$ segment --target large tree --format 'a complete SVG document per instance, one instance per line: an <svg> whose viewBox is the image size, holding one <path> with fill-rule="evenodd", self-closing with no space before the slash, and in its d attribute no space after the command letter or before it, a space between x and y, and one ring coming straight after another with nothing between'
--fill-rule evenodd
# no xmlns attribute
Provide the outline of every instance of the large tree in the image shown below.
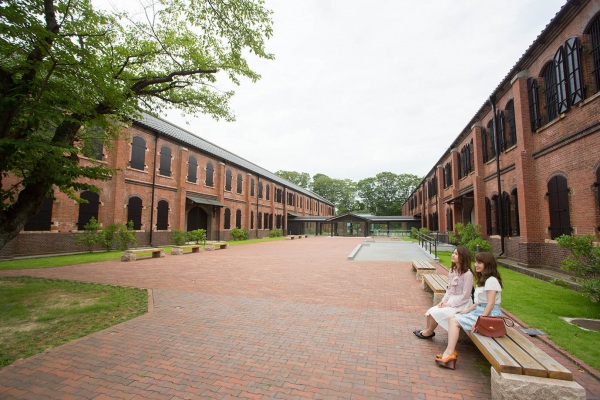
<svg viewBox="0 0 600 400"><path fill-rule="evenodd" d="M311 186L312 191L335 204L338 215L353 211L356 204L356 183L349 179L335 179L323 174L319 173L313 176L313 180Z"/></svg>
<svg viewBox="0 0 600 400"><path fill-rule="evenodd" d="M292 183L297 185L303 188L308 189L311 181L311 178L309 174L305 172L301 173L294 171L279 170L274 173L280 177L287 180Z"/></svg>
<svg viewBox="0 0 600 400"><path fill-rule="evenodd" d="M395 174L391 172L381 172L374 177L364 179L358 182L357 187L358 194L362 202L370 212L376 215L401 215L402 209L402 205L414 189L420 183L422 179L413 174Z"/></svg>
<svg viewBox="0 0 600 400"><path fill-rule="evenodd" d="M239 85L242 76L255 82L260 76L248 66L248 54L269 59L274 58L265 51L265 41L272 33L271 11L265 9L263 0L156 0L135 14L102 11L94 8L90 0L4 0L0 5L0 248L17 235L28 219L38 211L44 199L56 188L75 198L82 189L96 190L92 180L110 179L111 171L102 165L79 162L79 155L89 142L101 140L106 145L119 131L119 126L140 111L159 112L171 108L181 109L191 114L206 113L218 119L233 120L228 104L232 91L220 91L214 86L221 77Z"/></svg>

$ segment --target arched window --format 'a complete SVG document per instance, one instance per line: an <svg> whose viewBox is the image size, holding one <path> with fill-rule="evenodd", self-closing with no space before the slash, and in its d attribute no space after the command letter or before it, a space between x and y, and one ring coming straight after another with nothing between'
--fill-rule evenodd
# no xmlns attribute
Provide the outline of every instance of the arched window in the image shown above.
<svg viewBox="0 0 600 400"><path fill-rule="evenodd" d="M506 192L504 192L502 198L502 224L503 236L510 237L512 233L511 216L511 200L509 194Z"/></svg>
<svg viewBox="0 0 600 400"><path fill-rule="evenodd" d="M85 191L80 194L80 196L82 199L87 201L87 203L79 203L79 212L77 226L77 230L85 230L85 225L89 222L92 217L98 220L99 200L99 194L89 191Z"/></svg>
<svg viewBox="0 0 600 400"><path fill-rule="evenodd" d="M146 144L145 140L141 137L135 136L132 141L132 149L130 165L132 169L145 170L145 162Z"/></svg>
<svg viewBox="0 0 600 400"><path fill-rule="evenodd" d="M546 115L548 119L548 122L552 121L558 117L558 103L557 84L555 75L556 67L555 62L553 61L546 65L542 73L544 81L544 95L546 111Z"/></svg>
<svg viewBox="0 0 600 400"><path fill-rule="evenodd" d="M156 230L168 230L168 219L169 205L166 200L159 200L157 207L157 217Z"/></svg>
<svg viewBox="0 0 600 400"><path fill-rule="evenodd" d="M254 229L254 211L251 211L250 220L250 229Z"/></svg>
<svg viewBox="0 0 600 400"><path fill-rule="evenodd" d="M214 168L212 163L209 160L206 165L206 174L205 185L211 187L215 186L214 185L213 176L214 172Z"/></svg>
<svg viewBox="0 0 600 400"><path fill-rule="evenodd" d="M507 140L505 136L506 132L505 125L505 118L503 110L498 110L496 117L496 133L498 136L500 143L500 147L499 152L505 151L507 147Z"/></svg>
<svg viewBox="0 0 600 400"><path fill-rule="evenodd" d="M162 146L160 152L160 159L159 174L165 176L171 176L171 150L170 148L166 146Z"/></svg>
<svg viewBox="0 0 600 400"><path fill-rule="evenodd" d="M592 47L591 52L593 60L593 72L595 83L596 88L596 92L600 92L600 14L595 19L590 26L589 32L591 39Z"/></svg>
<svg viewBox="0 0 600 400"><path fill-rule="evenodd" d="M556 83L557 109L558 114L561 114L567 111L569 105L567 95L567 80L565 70L566 67L565 62L564 48L561 45L555 54L554 61L556 69L555 71Z"/></svg>
<svg viewBox="0 0 600 400"><path fill-rule="evenodd" d="M132 221L134 230L141 230L142 204L142 199L138 197L130 197L127 207L128 211L127 212L127 222Z"/></svg>
<svg viewBox="0 0 600 400"><path fill-rule="evenodd" d="M258 212L257 217L257 229L262 229L262 212Z"/></svg>
<svg viewBox="0 0 600 400"><path fill-rule="evenodd" d="M514 108L514 101L511 99L507 104L505 109L506 119L506 132L505 136L506 144L506 148L509 148L517 144L516 128L516 124Z"/></svg>
<svg viewBox="0 0 600 400"><path fill-rule="evenodd" d="M270 186L271 186L270 184L266 184L265 190L266 194L265 193L266 199L266 200L270 200Z"/></svg>
<svg viewBox="0 0 600 400"><path fill-rule="evenodd" d="M567 185L567 179L562 176L559 175L552 177L548 183L548 195L550 218L550 228L551 239L554 239L564 234L570 235L572 231L570 224L569 205L569 193L570 191Z"/></svg>
<svg viewBox="0 0 600 400"><path fill-rule="evenodd" d="M238 194L242 194L243 180L242 175L243 174L239 173L237 175L237 182L236 191Z"/></svg>
<svg viewBox="0 0 600 400"><path fill-rule="evenodd" d="M569 105L575 105L581 102L584 98L584 93L582 79L580 48L578 37L572 37L566 41L565 45L566 57L566 66L568 87L569 101Z"/></svg>
<svg viewBox="0 0 600 400"><path fill-rule="evenodd" d="M449 162L445 164L444 171L444 188L447 188L452 185L452 170L451 165Z"/></svg>
<svg viewBox="0 0 600 400"><path fill-rule="evenodd" d="M188 176L187 178L188 182L195 183L197 182L197 166L198 166L196 157L190 156L188 160Z"/></svg>
<svg viewBox="0 0 600 400"><path fill-rule="evenodd" d="M232 174L231 170L228 169L226 172L225 186L225 190L227 191L231 191L232 187Z"/></svg>
<svg viewBox="0 0 600 400"><path fill-rule="evenodd" d="M241 229L242 225L242 212L241 210L237 210L236 212L236 216L235 227Z"/></svg>
<svg viewBox="0 0 600 400"><path fill-rule="evenodd" d="M52 217L53 198L45 198L42 202L40 211L26 222L24 229L26 231L51 231Z"/></svg>
<svg viewBox="0 0 600 400"><path fill-rule="evenodd" d="M255 182L253 178L251 179L250 188L250 196L253 197L255 196Z"/></svg>
<svg viewBox="0 0 600 400"><path fill-rule="evenodd" d="M224 229L230 229L231 227L231 212L229 208L226 208L224 212Z"/></svg>
<svg viewBox="0 0 600 400"><path fill-rule="evenodd" d="M492 230L492 207L490 199L486 197L485 200L486 223L486 231L487 235L491 235L493 231Z"/></svg>
<svg viewBox="0 0 600 400"><path fill-rule="evenodd" d="M512 204L513 204L511 217L513 229L513 233L512 236L520 236L519 210L518 207L518 196L517 189L514 189L511 194L512 196Z"/></svg>
<svg viewBox="0 0 600 400"><path fill-rule="evenodd" d="M269 218L270 214L269 213L265 213L263 214L264 218L264 228L266 229L270 229L269 226Z"/></svg>
<svg viewBox="0 0 600 400"><path fill-rule="evenodd" d="M491 201L492 199L492 218L493 216L492 225L492 234L495 235L499 235L500 233L499 229L500 223L500 199L498 195L493 195Z"/></svg>
<svg viewBox="0 0 600 400"><path fill-rule="evenodd" d="M542 126L541 119L540 107L539 96L539 86L537 80L533 78L528 78L528 93L530 112L531 127L532 131L536 131L538 129Z"/></svg>
<svg viewBox="0 0 600 400"><path fill-rule="evenodd" d="M258 184L258 198L261 199L263 198L263 184L264 183L260 182Z"/></svg>
<svg viewBox="0 0 600 400"><path fill-rule="evenodd" d="M472 138L469 145L469 172L473 172L475 170L474 159L474 147L473 140Z"/></svg>
<svg viewBox="0 0 600 400"><path fill-rule="evenodd" d="M488 151L488 161L493 159L495 158L497 153L496 148L496 144L494 132L493 119L489 120L487 125L488 135L487 147Z"/></svg>
<svg viewBox="0 0 600 400"><path fill-rule="evenodd" d="M488 136L487 132L485 128L481 128L481 145L482 149L483 161L485 164L488 160L489 162L488 143Z"/></svg>

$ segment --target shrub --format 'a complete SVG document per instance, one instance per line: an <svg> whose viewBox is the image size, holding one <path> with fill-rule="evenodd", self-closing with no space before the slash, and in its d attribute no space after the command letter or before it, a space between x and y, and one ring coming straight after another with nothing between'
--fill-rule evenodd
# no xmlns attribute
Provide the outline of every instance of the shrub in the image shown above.
<svg viewBox="0 0 600 400"><path fill-rule="evenodd" d="M118 250L126 250L132 245L137 243L135 236L135 231L133 227L133 221L129 221L126 225L124 224L119 224L115 244Z"/></svg>
<svg viewBox="0 0 600 400"><path fill-rule="evenodd" d="M109 251L113 248L116 238L117 232L120 227L116 224L111 224L101 232L100 237L100 241L107 251Z"/></svg>
<svg viewBox="0 0 600 400"><path fill-rule="evenodd" d="M571 279L580 284L583 292L589 295L593 301L600 302L600 247L594 245L594 235L575 236L563 235L557 238L559 246L570 251L570 255L562 261L561 268L567 271L571 271L576 275Z"/></svg>
<svg viewBox="0 0 600 400"><path fill-rule="evenodd" d="M173 241L177 246L181 246L185 244L188 240L189 236L188 232L180 231L182 230L173 229L172 231L171 238Z"/></svg>
<svg viewBox="0 0 600 400"><path fill-rule="evenodd" d="M91 217L88 223L84 227L84 232L75 238L76 243L85 245L90 253L93 251L93 248L96 244L101 242L101 232L99 231L101 226L98 222L95 217Z"/></svg>
<svg viewBox="0 0 600 400"><path fill-rule="evenodd" d="M189 240L193 241L197 244L201 243L199 242L204 242L206 238L206 230L204 229L197 229L192 231L188 232Z"/></svg>
<svg viewBox="0 0 600 400"><path fill-rule="evenodd" d="M231 237L236 241L245 240L249 239L249 231L247 230L243 230L239 228L235 227L230 233Z"/></svg>
<svg viewBox="0 0 600 400"><path fill-rule="evenodd" d="M461 223L456 223L455 228L457 234L450 233L451 241L455 242L458 246L462 246L467 248L471 254L472 258L477 252L477 248L479 245L479 251L484 252L492 252L493 249L490 243L482 237L479 226L469 223L465 225Z"/></svg>
<svg viewBox="0 0 600 400"><path fill-rule="evenodd" d="M268 236L271 238L280 237L282 236L282 233L280 229L271 229Z"/></svg>

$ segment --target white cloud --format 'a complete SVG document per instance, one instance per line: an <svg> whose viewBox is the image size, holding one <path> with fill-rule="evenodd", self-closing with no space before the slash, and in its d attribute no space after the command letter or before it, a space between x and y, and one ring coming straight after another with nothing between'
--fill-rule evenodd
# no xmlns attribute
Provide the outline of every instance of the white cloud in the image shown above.
<svg viewBox="0 0 600 400"><path fill-rule="evenodd" d="M461 0L431 0L419 2L380 0L369 2L354 0L307 0L299 1L267 0L267 7L274 10L274 37L268 42L268 50L276 55L276 61L258 60L250 64L263 76L257 83L243 82L230 104L238 119L235 123L216 122L207 117L191 118L172 113L165 118L212 142L271 171L282 170L326 174L333 178L359 180L385 171L423 175L430 170L492 92L564 3L564 0L508 0L504 2Z"/></svg>

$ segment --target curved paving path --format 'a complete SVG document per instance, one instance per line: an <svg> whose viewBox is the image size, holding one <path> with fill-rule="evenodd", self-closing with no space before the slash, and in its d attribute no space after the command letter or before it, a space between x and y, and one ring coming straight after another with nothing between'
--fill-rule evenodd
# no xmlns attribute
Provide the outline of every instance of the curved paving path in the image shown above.
<svg viewBox="0 0 600 400"><path fill-rule="evenodd" d="M263 398L302 399L490 399L489 365L471 343L460 343L458 349L461 354L456 371L445 370L436 366L432 358L445 346L447 335L442 331L431 341L418 340L411 331L424 323L423 311L431 305L431 296L423 291L416 281L409 262L348 260L347 256L363 239L313 237L302 240L288 240L233 247L223 250L125 263L118 261L36 270L0 271L0 275L29 275L150 288L150 313L21 361L0 370L0 399L181 399L212 398L258 399Z"/></svg>

